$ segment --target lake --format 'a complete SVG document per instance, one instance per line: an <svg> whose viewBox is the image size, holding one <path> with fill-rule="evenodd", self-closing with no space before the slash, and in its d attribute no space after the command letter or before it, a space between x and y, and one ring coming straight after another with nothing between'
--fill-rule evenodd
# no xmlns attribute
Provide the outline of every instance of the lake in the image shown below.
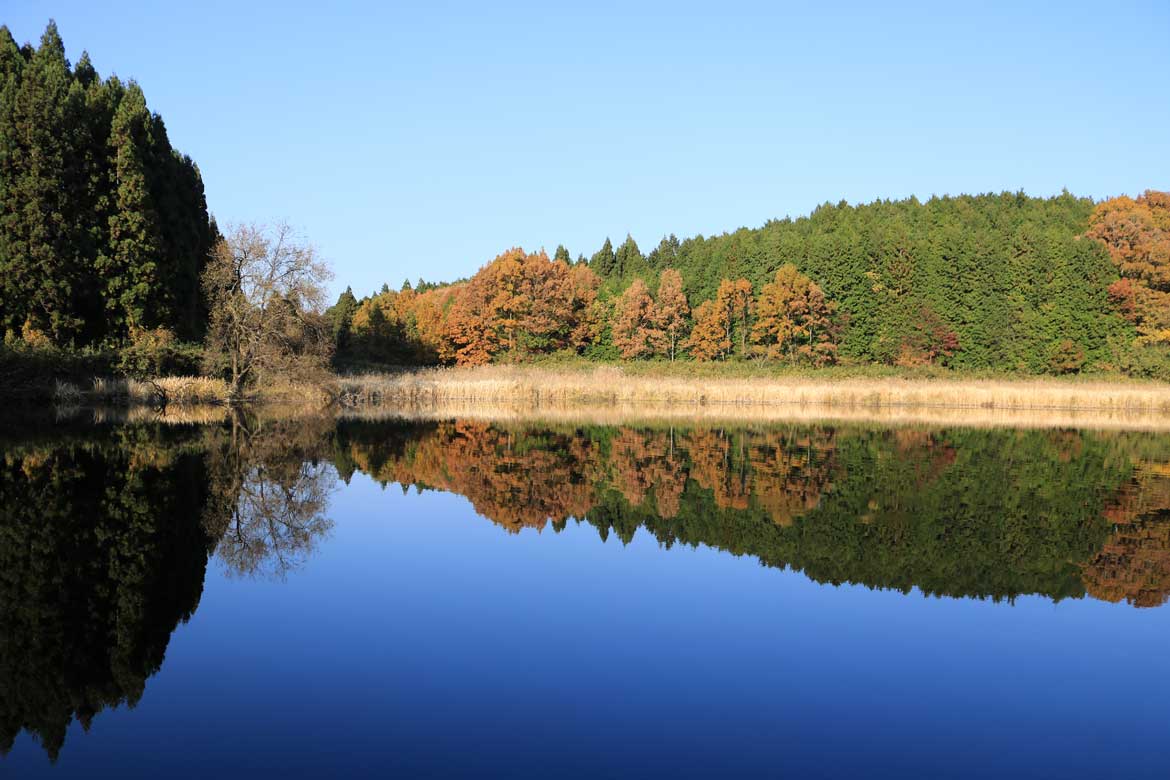
<svg viewBox="0 0 1170 780"><path fill-rule="evenodd" d="M1170 435L1144 432L877 425L859 423L596 426L512 421L236 417L210 424L80 418L4 425L0 501L0 774L6 777L403 776L709 776L1165 777L1170 761Z"/></svg>

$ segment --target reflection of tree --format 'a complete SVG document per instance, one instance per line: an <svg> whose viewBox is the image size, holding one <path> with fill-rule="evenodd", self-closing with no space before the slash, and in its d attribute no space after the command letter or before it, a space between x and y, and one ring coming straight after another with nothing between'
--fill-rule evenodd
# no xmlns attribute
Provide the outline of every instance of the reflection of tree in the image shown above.
<svg viewBox="0 0 1170 780"><path fill-rule="evenodd" d="M180 426L138 425L58 433L46 440L4 444L0 461L0 752L6 752L22 729L36 736L52 759L61 751L69 723L75 718L87 729L96 713L124 702L133 705L142 697L147 679L160 668L172 631L194 613L200 599L208 558L216 548L231 573L282 575L309 555L331 524L323 517L334 475L321 456L332 437L333 423L327 419L264 425L238 417L229 428L206 428L201 434Z"/></svg>
<svg viewBox="0 0 1170 780"><path fill-rule="evenodd" d="M217 434L208 446L212 498L206 517L207 530L219 540L216 552L230 574L282 577L305 561L314 551L319 540L329 532L333 523L325 515L336 478L333 469L321 458L323 445L328 442L331 423L323 419L274 422L263 422L234 413L229 433Z"/></svg>
<svg viewBox="0 0 1170 780"><path fill-rule="evenodd" d="M534 428L471 423L341 425L336 461L367 472L379 480L467 495L478 511L511 531L553 523L559 529L570 516L627 541L643 526L663 544L702 544L757 558L768 565L798 569L819 582L853 582L905 591L915 587L929 594L1007 598L1034 592L1056 599L1082 596L1093 575L1101 581L1089 591L1101 595L1126 576L1144 584L1165 577L1168 545L1160 520L1119 529L1103 548L1110 529L1102 511L1132 470L1124 454L1135 447L1162 447L1142 435L959 429L951 431L912 429L875 430L806 426L771 429ZM1148 480L1135 490L1152 501Z"/></svg>
<svg viewBox="0 0 1170 780"><path fill-rule="evenodd" d="M143 694L146 679L160 668L170 636L178 623L190 617L199 602L207 559L212 545L198 519L206 496L204 463L189 434L156 428L126 427L102 440L94 436L7 449L0 464L0 750L7 751L22 728L36 736L52 759L58 755L73 717L87 727L98 712L123 702L134 705Z"/></svg>
<svg viewBox="0 0 1170 780"><path fill-rule="evenodd" d="M1106 517L1113 525L1113 532L1099 551L1084 567L1084 579L1088 592L1100 599L1113 602L1125 601L1139 607L1161 606L1170 596L1170 463L1138 460L1132 479L1124 484L1105 512Z"/></svg>

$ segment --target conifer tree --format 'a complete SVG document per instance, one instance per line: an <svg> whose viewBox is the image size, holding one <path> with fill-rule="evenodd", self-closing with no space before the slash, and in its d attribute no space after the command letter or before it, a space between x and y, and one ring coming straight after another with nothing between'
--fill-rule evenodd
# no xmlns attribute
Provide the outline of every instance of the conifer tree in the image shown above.
<svg viewBox="0 0 1170 780"><path fill-rule="evenodd" d="M610 239L607 237L602 247L592 257L589 262L590 267L596 274L604 279L609 277L614 274L616 263L616 257Z"/></svg>
<svg viewBox="0 0 1170 780"><path fill-rule="evenodd" d="M0 230L4 235L0 268L10 328L22 320L61 344L71 343L79 334L82 324L74 309L74 298L81 286L77 208L70 166L77 152L71 145L83 106L81 90L71 89L71 73L55 23L50 22L35 52L19 72L19 85L12 97L9 136L5 141L4 201L0 206Z"/></svg>
<svg viewBox="0 0 1170 780"><path fill-rule="evenodd" d="M135 82L130 82L114 115L110 137L110 146L115 184L114 209L110 221L109 250L99 261L99 269L104 276L107 306L115 318L120 318L125 334L138 328L151 327L170 321L172 295L162 280L163 246L160 223L147 177L148 156L151 143L151 120L142 91Z"/></svg>
<svg viewBox="0 0 1170 780"><path fill-rule="evenodd" d="M624 279L642 272L645 268L645 260L637 244L631 236L627 234L625 241L620 245L615 254L613 274L617 279Z"/></svg>

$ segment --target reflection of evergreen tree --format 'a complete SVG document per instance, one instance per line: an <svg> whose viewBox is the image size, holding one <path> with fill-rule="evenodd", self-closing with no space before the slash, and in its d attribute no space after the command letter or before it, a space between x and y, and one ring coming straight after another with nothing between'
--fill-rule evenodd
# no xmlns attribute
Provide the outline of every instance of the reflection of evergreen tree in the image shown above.
<svg viewBox="0 0 1170 780"><path fill-rule="evenodd" d="M943 431L788 426L769 430L573 428L547 430L461 422L423 424L341 424L334 459L381 481L460 493L470 499L478 511L509 530L552 524L559 531L570 517L595 526L604 540L612 533L627 543L642 526L666 546L682 542L754 556L766 565L799 570L818 582L862 584L905 591L916 587L926 594L1004 599L1034 592L1055 599L1084 596L1085 565L1097 556L1111 530L1110 508L1133 471L1132 460L1156 456L1167 447L1138 434L960 429ZM1152 571L1155 552L1143 548L1141 564Z"/></svg>
<svg viewBox="0 0 1170 780"><path fill-rule="evenodd" d="M76 717L86 728L96 713L124 702L134 705L143 694L146 679L158 670L175 625L189 618L198 604L211 545L199 520L206 493L206 474L200 454L156 432L128 428L110 442L76 441L7 451L0 465L0 749L7 751L22 728L37 736L53 759L62 747L69 722Z"/></svg>

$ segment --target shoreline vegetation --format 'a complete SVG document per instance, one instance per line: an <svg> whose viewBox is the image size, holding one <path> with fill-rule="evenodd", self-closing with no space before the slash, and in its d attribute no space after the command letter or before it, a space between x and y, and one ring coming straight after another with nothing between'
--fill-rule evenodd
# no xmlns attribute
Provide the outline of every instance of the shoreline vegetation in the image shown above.
<svg viewBox="0 0 1170 780"><path fill-rule="evenodd" d="M636 420L670 422L702 420L777 423L812 420L898 424L1170 430L1170 384L1126 378L1013 378L831 370L812 373L766 371L754 366L721 366L724 370L695 370L694 366L648 363L636 367L582 363L563 366L485 366L469 368L408 369L387 373L338 376L324 384L290 384L266 388L254 398L256 404L296 415L325 413L352 417L453 418L611 423ZM183 422L214 422L222 418L231 403L228 383L204 377L169 377L150 381L97 379L89 389L59 381L52 399L58 410L104 407L103 420L125 415L158 414Z"/></svg>
<svg viewBox="0 0 1170 780"><path fill-rule="evenodd" d="M666 236L646 254L630 235L616 246L608 237L593 255L507 249L464 280L405 283L358 298L349 287L330 308L325 295L332 272L313 246L286 224L219 224L208 209L198 166L174 148L137 82L100 76L87 54L71 64L52 21L37 46L20 44L0 25L0 214L0 400L150 406L275 403L420 408L484 405L543 409L615 407L747 411L815 407L838 410L926 409L1170 416L1170 191L1097 200L1064 193L1046 198L1007 192L822 205L808 214L712 236Z"/></svg>

